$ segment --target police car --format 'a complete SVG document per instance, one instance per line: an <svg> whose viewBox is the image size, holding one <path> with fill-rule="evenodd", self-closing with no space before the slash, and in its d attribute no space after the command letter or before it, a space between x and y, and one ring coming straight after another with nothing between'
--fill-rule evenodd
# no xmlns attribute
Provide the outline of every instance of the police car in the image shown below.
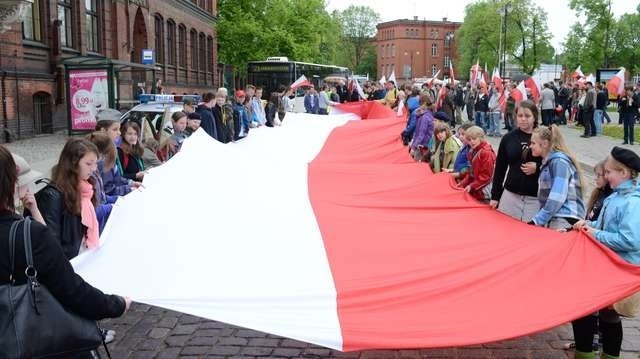
<svg viewBox="0 0 640 359"><path fill-rule="evenodd" d="M191 99L195 105L201 101L201 97L197 95L169 95L141 94L139 98L141 103L124 114L121 118L121 122L130 121L134 121L139 125L142 130L142 136L144 139L145 133L150 134L156 139L160 139L160 132L165 128L172 128L171 115L175 112L184 110L184 100Z"/></svg>

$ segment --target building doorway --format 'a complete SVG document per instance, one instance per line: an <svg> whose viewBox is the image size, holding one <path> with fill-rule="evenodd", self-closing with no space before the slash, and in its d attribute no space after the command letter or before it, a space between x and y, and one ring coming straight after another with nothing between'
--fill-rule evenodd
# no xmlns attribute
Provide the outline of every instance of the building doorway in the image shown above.
<svg viewBox="0 0 640 359"><path fill-rule="evenodd" d="M142 50L148 48L148 35L144 16L141 8L138 6L134 21L132 39L133 37L133 49L131 53L131 58L130 62L135 63L142 63ZM146 70L132 70L132 96L137 99L137 95L139 92L138 84L144 84L145 92L149 92L151 84L147 81Z"/></svg>
<svg viewBox="0 0 640 359"><path fill-rule="evenodd" d="M35 135L44 134L49 134L53 133L51 95L45 92L38 92L33 95L33 127Z"/></svg>

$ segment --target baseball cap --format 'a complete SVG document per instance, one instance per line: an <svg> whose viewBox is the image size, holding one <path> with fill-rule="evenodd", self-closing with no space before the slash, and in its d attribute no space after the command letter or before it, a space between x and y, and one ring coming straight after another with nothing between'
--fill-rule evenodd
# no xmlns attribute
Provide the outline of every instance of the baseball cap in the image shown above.
<svg viewBox="0 0 640 359"><path fill-rule="evenodd" d="M196 104L193 98L189 97L185 97L183 101L183 104L189 106L195 106Z"/></svg>
<svg viewBox="0 0 640 359"><path fill-rule="evenodd" d="M238 97L244 97L246 96L244 91L242 90L238 90L235 92L235 96Z"/></svg>
<svg viewBox="0 0 640 359"><path fill-rule="evenodd" d="M44 178L43 174L37 171L33 170L24 158L16 154L12 153L12 156L16 165L18 169L18 176L17 185L20 187L28 185L34 183L38 180Z"/></svg>

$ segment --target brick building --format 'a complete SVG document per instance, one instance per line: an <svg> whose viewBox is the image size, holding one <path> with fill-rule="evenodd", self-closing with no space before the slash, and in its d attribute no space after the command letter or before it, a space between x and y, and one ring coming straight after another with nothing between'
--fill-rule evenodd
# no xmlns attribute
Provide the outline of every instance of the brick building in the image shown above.
<svg viewBox="0 0 640 359"><path fill-rule="evenodd" d="M22 21L11 24L7 31L0 33L0 93L3 99L0 115L4 135L0 137L0 143L12 137L26 137L67 128L69 103L66 81L72 68L109 68L109 78L103 80L103 87L109 91L108 105L125 109L132 106L140 85L148 92L154 91L154 80L161 79L164 93L202 93L216 87L222 78L218 70L215 26L216 0L25 0L23 4ZM142 65L142 49L153 49L154 61L148 65Z"/></svg>
<svg viewBox="0 0 640 359"><path fill-rule="evenodd" d="M376 40L377 52L377 70L379 78L384 74L387 78L394 70L397 81L407 81L411 78L418 78L431 77L439 70L441 71L439 77L449 76L449 61L453 60L456 73L457 54L455 42L455 34L462 23L448 21L446 17L441 21L418 20L417 16L412 20L402 19L378 24Z"/></svg>

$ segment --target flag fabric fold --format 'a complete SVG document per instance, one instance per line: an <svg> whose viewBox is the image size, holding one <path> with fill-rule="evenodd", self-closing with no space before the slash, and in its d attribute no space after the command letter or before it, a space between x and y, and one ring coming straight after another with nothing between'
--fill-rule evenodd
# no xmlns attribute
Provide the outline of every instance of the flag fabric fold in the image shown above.
<svg viewBox="0 0 640 359"><path fill-rule="evenodd" d="M626 72L625 68L621 68L609 81L607 84L607 87L609 94L624 95L625 73Z"/></svg>
<svg viewBox="0 0 640 359"><path fill-rule="evenodd" d="M375 102L338 105L343 112L359 113L364 120L353 114L323 116L289 113L281 128L257 128L244 140L224 145L199 130L185 141L180 152L167 163L152 170L144 179L145 188L123 197L115 206L101 239L103 245L72 260L78 274L105 292L129 295L136 301L345 351L380 348L419 348L469 345L517 337L557 326L608 305L640 289L640 268L627 263L580 231L561 233L516 221L474 200L468 193L456 188L448 173L432 174L426 165L412 161L396 137L407 124L391 110ZM181 200L166 207L178 183L190 183L180 189Z"/></svg>

